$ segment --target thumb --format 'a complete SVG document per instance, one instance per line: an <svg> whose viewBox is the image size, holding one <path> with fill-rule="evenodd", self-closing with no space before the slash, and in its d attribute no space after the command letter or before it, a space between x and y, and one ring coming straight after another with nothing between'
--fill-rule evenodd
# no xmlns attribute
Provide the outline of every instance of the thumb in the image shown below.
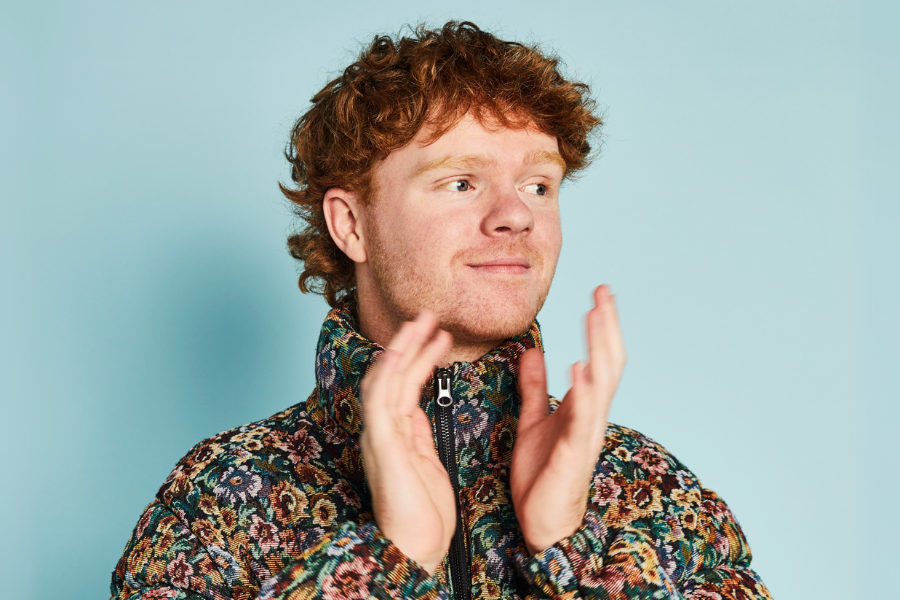
<svg viewBox="0 0 900 600"><path fill-rule="evenodd" d="M543 354L540 349L532 348L523 353L519 361L519 372L518 383L521 402L520 414L518 424L518 430L527 429L548 415L549 411L549 397L547 392L546 373Z"/></svg>

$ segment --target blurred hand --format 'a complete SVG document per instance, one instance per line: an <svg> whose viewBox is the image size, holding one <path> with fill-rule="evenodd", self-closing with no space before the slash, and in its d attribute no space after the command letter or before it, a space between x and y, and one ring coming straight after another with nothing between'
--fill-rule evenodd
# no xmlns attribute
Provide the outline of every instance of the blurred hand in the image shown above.
<svg viewBox="0 0 900 600"><path fill-rule="evenodd" d="M594 290L595 307L587 314L588 361L574 364L571 371L572 386L555 412L549 415L544 358L539 349L529 349L520 359L519 385L521 408L511 466L510 481L513 504L529 551L534 554L571 535L580 527L587 509L590 484L596 464L605 442L608 413L626 361L625 349L615 304L607 286L603 285Z"/></svg>

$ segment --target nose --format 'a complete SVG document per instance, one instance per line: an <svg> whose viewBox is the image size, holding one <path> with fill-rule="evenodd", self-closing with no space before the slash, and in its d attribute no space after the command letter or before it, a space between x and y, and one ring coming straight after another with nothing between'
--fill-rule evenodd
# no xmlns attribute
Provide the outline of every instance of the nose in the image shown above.
<svg viewBox="0 0 900 600"><path fill-rule="evenodd" d="M506 236L514 237L523 233L528 234L534 227L534 215L531 209L520 197L516 189L512 188L492 195L487 213L483 221L483 233L491 237Z"/></svg>

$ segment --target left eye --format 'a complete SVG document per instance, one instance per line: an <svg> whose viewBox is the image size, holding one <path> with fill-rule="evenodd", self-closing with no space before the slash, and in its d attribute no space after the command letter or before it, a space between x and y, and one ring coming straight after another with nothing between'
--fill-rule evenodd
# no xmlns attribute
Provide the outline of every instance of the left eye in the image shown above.
<svg viewBox="0 0 900 600"><path fill-rule="evenodd" d="M529 184L523 189L528 193L534 194L542 196L546 194L547 190L547 185L540 183Z"/></svg>

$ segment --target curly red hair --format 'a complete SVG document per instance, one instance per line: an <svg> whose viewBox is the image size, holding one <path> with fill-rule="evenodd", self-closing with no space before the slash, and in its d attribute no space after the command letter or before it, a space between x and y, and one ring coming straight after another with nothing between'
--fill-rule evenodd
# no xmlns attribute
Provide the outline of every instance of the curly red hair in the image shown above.
<svg viewBox="0 0 900 600"><path fill-rule="evenodd" d="M364 203L372 196L372 168L375 162L409 143L426 123L433 128L433 142L469 112L481 121L489 119L504 127L533 126L558 139L559 150L567 165L566 178L585 168L592 158L590 142L602 123L587 84L566 80L560 73L558 57L543 54L537 47L501 40L470 22L450 21L438 30L417 26L409 37L376 36L353 63L312 98L312 106L293 126L285 156L291 163L295 189L279 185L304 225L287 239L290 254L304 264L298 283L301 291L322 294L331 307L355 296L355 264L337 248L327 229L322 202L328 188L340 187L356 192Z"/></svg>

